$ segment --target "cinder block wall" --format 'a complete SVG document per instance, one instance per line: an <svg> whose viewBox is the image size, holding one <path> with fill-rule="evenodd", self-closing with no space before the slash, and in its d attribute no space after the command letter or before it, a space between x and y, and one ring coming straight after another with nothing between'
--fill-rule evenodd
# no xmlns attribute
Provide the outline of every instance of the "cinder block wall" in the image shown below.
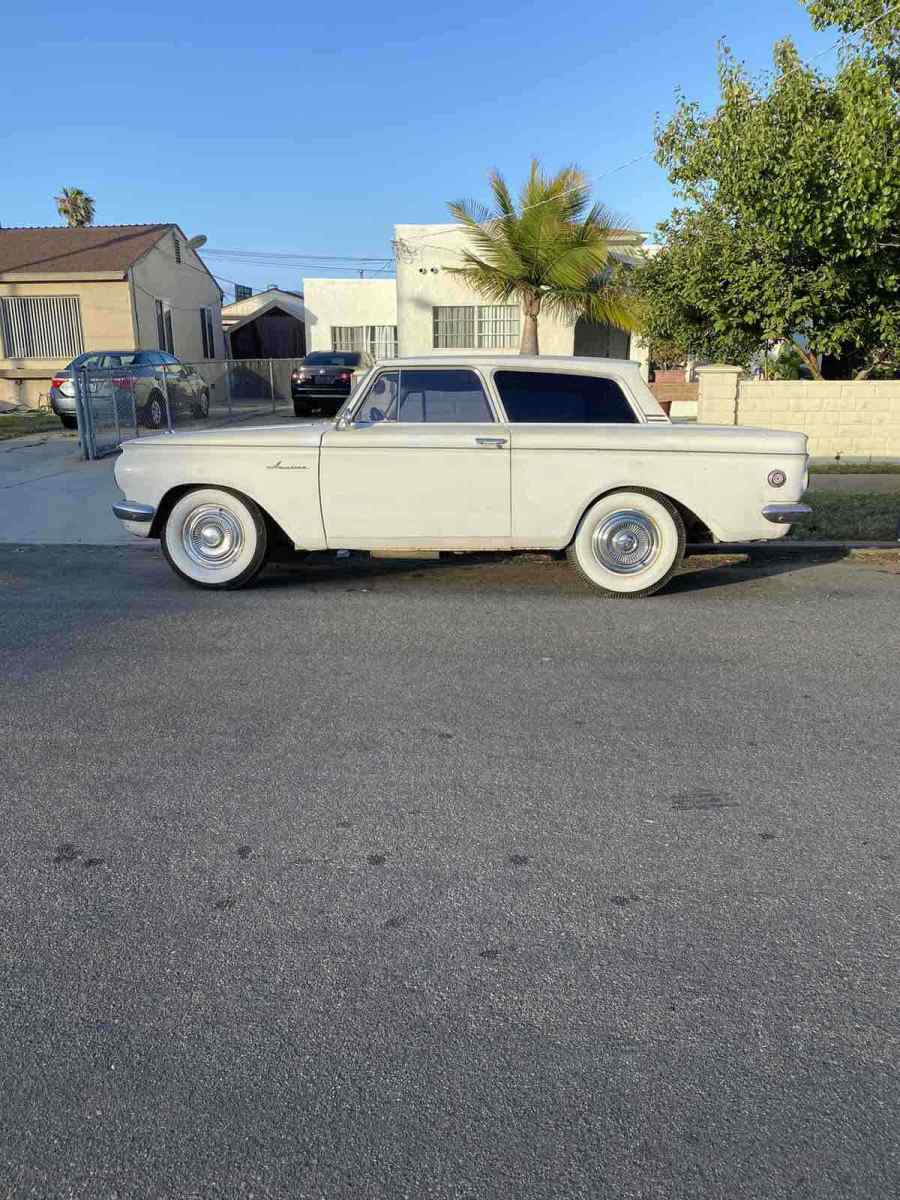
<svg viewBox="0 0 900 1200"><path fill-rule="evenodd" d="M880 381L749 381L741 378L742 372L735 368L699 368L700 392L698 404L698 421L793 430L808 434L810 454L815 457L840 457L851 459L900 458L900 380Z"/></svg>

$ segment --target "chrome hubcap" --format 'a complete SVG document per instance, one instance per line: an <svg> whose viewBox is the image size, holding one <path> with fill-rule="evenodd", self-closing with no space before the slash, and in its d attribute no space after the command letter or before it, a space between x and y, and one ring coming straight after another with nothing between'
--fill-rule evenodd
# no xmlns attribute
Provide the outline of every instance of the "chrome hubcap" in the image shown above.
<svg viewBox="0 0 900 1200"><path fill-rule="evenodd" d="M185 520L182 529L182 543L186 554L196 564L208 569L219 569L229 566L239 556L244 544L243 530L239 521L230 511L214 505L204 505L192 511Z"/></svg>
<svg viewBox="0 0 900 1200"><path fill-rule="evenodd" d="M636 510L625 510L607 515L597 527L592 538L593 553L597 561L605 568L618 574L630 574L646 569L658 557L660 546L659 531L651 518Z"/></svg>

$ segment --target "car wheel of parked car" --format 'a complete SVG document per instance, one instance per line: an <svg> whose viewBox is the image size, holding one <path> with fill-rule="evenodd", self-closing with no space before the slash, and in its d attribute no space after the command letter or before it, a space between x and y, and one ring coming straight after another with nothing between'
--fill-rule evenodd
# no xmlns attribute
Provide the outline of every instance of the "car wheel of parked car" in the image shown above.
<svg viewBox="0 0 900 1200"><path fill-rule="evenodd" d="M637 598L650 595L662 588L678 567L683 557L685 544L685 528L679 512L667 498L649 491L635 488L611 493L596 501L582 518L574 539L566 553L580 574L603 594L610 597Z"/></svg>
<svg viewBox="0 0 900 1200"><path fill-rule="evenodd" d="M249 583L264 565L267 551L267 533L265 520L258 506L250 499L224 489L204 487L190 491L176 501L166 521L161 540L166 559L177 574L192 584L209 589L234 589Z"/></svg>
<svg viewBox="0 0 900 1200"><path fill-rule="evenodd" d="M294 415L298 418L308 417L312 413L309 405L303 402L299 402L295 400L293 403Z"/></svg>
<svg viewBox="0 0 900 1200"><path fill-rule="evenodd" d="M163 396L158 392L153 392L148 399L144 410L146 423L150 428L159 429L165 424L165 402Z"/></svg>
<svg viewBox="0 0 900 1200"><path fill-rule="evenodd" d="M66 414L58 414L62 425L66 429L73 430L77 429L77 418Z"/></svg>
<svg viewBox="0 0 900 1200"><path fill-rule="evenodd" d="M200 396L197 403L193 409L194 418L203 419L208 418L210 401L208 392L204 391Z"/></svg>

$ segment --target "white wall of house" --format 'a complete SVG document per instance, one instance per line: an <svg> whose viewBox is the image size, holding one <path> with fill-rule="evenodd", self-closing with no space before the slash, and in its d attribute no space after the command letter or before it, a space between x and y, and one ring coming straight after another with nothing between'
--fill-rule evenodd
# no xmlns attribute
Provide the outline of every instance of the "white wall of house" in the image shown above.
<svg viewBox="0 0 900 1200"><path fill-rule="evenodd" d="M131 268L136 345L143 348L160 348L160 342L157 329L156 300L169 302L172 315L173 353L185 362L199 362L208 357L224 358L226 354L221 314L221 293L215 281L185 239L178 235L181 263L177 262L173 236L167 234ZM212 354L205 354L200 312L205 308L212 309Z"/></svg>
<svg viewBox="0 0 900 1200"><path fill-rule="evenodd" d="M454 307L478 309L471 320L475 344L464 347L467 352L488 354L503 350L518 351L523 318L520 310L517 322L496 322L497 312L448 269L461 264L461 253L466 244L466 233L457 225L395 225L395 242L397 254L396 282L399 341L399 353L404 356L453 353L453 348L435 344L435 309ZM541 355L573 355L576 351L575 325L544 313L539 320L539 341ZM617 330L599 330L594 327L590 353L611 357L632 357L641 362L646 376L646 350L638 341ZM505 327L506 333L498 336L497 329Z"/></svg>
<svg viewBox="0 0 900 1200"><path fill-rule="evenodd" d="M303 287L306 322L307 352L333 349L332 328L354 329L394 327L398 325L396 285L394 279L337 279L313 278L303 280Z"/></svg>

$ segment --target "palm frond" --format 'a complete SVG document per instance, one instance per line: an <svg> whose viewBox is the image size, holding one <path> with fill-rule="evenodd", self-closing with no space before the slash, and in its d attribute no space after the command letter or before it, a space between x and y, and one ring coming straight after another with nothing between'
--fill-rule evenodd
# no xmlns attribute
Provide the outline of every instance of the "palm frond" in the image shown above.
<svg viewBox="0 0 900 1200"><path fill-rule="evenodd" d="M467 247L461 253L461 264L447 270L478 294L495 302L532 299L540 301L546 310L574 320L581 315L628 330L635 324L634 304L620 278L609 270L610 239L618 219L600 203L591 203L589 184L583 172L573 164L548 177L534 159L516 202L503 176L495 170L488 176L495 209L470 201L456 201L448 207L467 234Z"/></svg>

